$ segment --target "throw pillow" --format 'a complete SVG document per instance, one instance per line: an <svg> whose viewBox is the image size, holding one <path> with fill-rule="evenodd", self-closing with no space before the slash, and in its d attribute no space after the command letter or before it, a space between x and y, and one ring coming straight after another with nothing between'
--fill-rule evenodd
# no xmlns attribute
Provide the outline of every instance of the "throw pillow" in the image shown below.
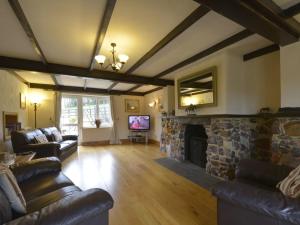
<svg viewBox="0 0 300 225"><path fill-rule="evenodd" d="M2 164L0 164L0 186L3 191L5 194L10 204L12 209L19 213L24 214L26 213L26 202L17 182L15 177L9 168Z"/></svg>
<svg viewBox="0 0 300 225"><path fill-rule="evenodd" d="M53 131L52 133L53 137L56 142L60 142L63 141L63 138L60 132L58 131Z"/></svg>
<svg viewBox="0 0 300 225"><path fill-rule="evenodd" d="M287 196L292 198L296 198L300 197L300 164L298 167L291 171L289 175L283 180L277 184L277 188L279 188L282 193Z"/></svg>
<svg viewBox="0 0 300 225"><path fill-rule="evenodd" d="M35 137L36 142L37 140L37 143L48 143L47 137L43 134L36 136Z"/></svg>

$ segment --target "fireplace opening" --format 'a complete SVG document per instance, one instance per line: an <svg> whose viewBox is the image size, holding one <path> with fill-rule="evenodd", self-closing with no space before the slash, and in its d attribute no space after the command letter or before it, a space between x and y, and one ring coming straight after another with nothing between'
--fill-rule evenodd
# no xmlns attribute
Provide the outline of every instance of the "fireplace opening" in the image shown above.
<svg viewBox="0 0 300 225"><path fill-rule="evenodd" d="M185 160L187 160L203 168L207 167L206 166L207 160L206 152L207 148L207 139L208 137L206 133L205 129L202 125L198 125L188 124L185 129L184 136L184 142Z"/></svg>

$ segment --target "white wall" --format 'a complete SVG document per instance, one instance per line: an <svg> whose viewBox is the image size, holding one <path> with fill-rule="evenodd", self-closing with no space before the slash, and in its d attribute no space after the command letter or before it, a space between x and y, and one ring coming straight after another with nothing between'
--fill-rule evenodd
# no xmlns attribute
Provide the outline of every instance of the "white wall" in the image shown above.
<svg viewBox="0 0 300 225"><path fill-rule="evenodd" d="M246 83L243 90L243 94L245 99L243 107L250 113L256 113L258 109L265 107L269 107L275 113L280 107L280 55L279 51L278 51L245 62L244 67L244 79Z"/></svg>
<svg viewBox="0 0 300 225"><path fill-rule="evenodd" d="M114 102L115 120L117 124L117 129L119 136L120 139L128 139L129 132L128 127L128 115L139 114L146 114L149 112L145 111L144 104L144 97L142 96L130 96L122 95L120 96L113 96ZM129 113L125 112L125 99L138 99L140 102L140 112L138 113Z"/></svg>
<svg viewBox="0 0 300 225"><path fill-rule="evenodd" d="M280 48L280 56L281 78L281 107L300 107L300 90L299 86L300 82L300 41L293 44Z"/></svg>
<svg viewBox="0 0 300 225"><path fill-rule="evenodd" d="M1 112L0 119L0 151L3 151L5 147L7 146L3 144L3 112L14 112L18 113L18 119L20 123L21 121L22 128L26 127L28 124L28 113L27 109L21 109L20 106L20 94L21 92L25 94L27 94L28 90L28 87L17 79L15 76L4 70L0 70L0 88L1 92L0 99L0 114ZM28 108L28 103L27 106Z"/></svg>
<svg viewBox="0 0 300 225"><path fill-rule="evenodd" d="M201 107L195 112L199 115L214 114L254 114L258 112L261 107L269 107L276 110L280 105L280 79L279 54L275 53L267 55L245 62L243 61L242 57L231 52L223 52L223 53L209 57L197 64L187 70L192 72L183 72L176 77L176 86L177 84L177 79L202 70L212 66L217 66L218 70L217 75L217 105L209 107ZM175 96L176 108L176 115L186 115L185 111L181 109L178 109L178 100ZM175 87L175 92L177 97L177 90Z"/></svg>

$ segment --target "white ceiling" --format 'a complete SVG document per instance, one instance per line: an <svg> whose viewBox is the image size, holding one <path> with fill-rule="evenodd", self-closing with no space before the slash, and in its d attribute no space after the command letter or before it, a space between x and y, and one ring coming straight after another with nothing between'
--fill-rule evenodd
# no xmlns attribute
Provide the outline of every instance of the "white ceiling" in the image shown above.
<svg viewBox="0 0 300 225"><path fill-rule="evenodd" d="M17 74L23 78L25 80L30 83L50 84L54 84L53 80L52 79L50 74L44 73L35 72L23 71L17 71Z"/></svg>
<svg viewBox="0 0 300 225"><path fill-rule="evenodd" d="M14 57L36 60L39 59L32 46L30 42L9 5L8 1L4 0L0 0L0 28L1 32L0 37L0 55Z"/></svg>
<svg viewBox="0 0 300 225"><path fill-rule="evenodd" d="M19 0L21 6L48 62L84 67L88 67L96 40L96 35L100 25L106 3L104 0ZM100 53L106 55L109 59L111 55L111 42L117 42L117 52L129 55L129 60L121 72L125 72L192 12L200 5L192 0L117 0ZM132 73L144 76L153 76L229 37L245 29L239 25L213 12L209 12L138 68ZM4 56L29 59L38 61L39 59L30 42L13 12L7 0L0 0L0 55ZM258 35L251 36L212 55L225 51L229 51L242 55L271 44L271 42ZM54 84L49 74L24 72L25 71L16 71L27 81L33 83ZM60 85L83 87L85 80L76 77L60 75L56 77ZM182 73L188 73L195 70L197 64L206 59L202 59L163 77L165 79L172 79ZM87 87L106 89L114 82L105 80L87 79ZM273 0L283 9L300 2L300 0ZM135 86L134 84L118 83L112 90L127 90ZM150 91L158 86L146 85L134 90L141 92ZM295 17L300 23L300 14Z"/></svg>
<svg viewBox="0 0 300 225"><path fill-rule="evenodd" d="M195 9L200 5L195 2L190 0L130 0L118 0L115 7L100 53L110 57L111 55L111 48L110 44L113 42L117 43L117 52L127 54L130 58L128 62L124 67L124 71L128 69L158 42L165 36Z"/></svg>

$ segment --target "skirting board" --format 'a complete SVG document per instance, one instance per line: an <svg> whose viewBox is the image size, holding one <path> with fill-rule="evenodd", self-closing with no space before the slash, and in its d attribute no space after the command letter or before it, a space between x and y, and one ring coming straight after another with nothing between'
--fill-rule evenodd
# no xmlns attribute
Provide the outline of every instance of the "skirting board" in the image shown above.
<svg viewBox="0 0 300 225"><path fill-rule="evenodd" d="M109 145L110 143L110 141L108 140L103 140L103 141L87 142L81 142L80 145L83 146L94 146L105 145ZM152 139L149 139L149 144L154 144L158 146L160 146L160 142ZM130 139L122 139L120 140L122 144L131 144L133 143L128 140Z"/></svg>

